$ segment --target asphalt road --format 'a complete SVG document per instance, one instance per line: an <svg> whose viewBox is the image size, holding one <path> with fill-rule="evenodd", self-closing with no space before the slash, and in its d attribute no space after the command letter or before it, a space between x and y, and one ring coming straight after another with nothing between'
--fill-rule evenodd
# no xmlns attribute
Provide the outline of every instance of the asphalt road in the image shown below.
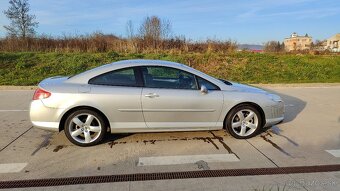
<svg viewBox="0 0 340 191"><path fill-rule="evenodd" d="M283 97L286 107L285 120L280 124L266 130L256 137L246 140L236 140L222 130L218 131L194 132L120 134L108 136L102 144L88 148L83 148L72 145L66 138L63 132L58 133L32 128L28 115L29 104L33 94L33 90L0 90L0 180L14 180L104 175L133 173L206 170L301 166L340 164L340 86L317 87L270 87L269 90L278 93ZM211 178L145 181L65 186L39 188L43 190L177 190L268 190L283 190L340 190L340 172L275 175ZM230 156L230 160L215 162L209 159L213 156ZM179 158L185 156L189 156L191 160L197 160L197 154L204 159L200 162L189 162ZM161 163L165 161L171 161L167 166ZM16 190L38 190L36 188ZM151 160L155 165L147 164Z"/></svg>

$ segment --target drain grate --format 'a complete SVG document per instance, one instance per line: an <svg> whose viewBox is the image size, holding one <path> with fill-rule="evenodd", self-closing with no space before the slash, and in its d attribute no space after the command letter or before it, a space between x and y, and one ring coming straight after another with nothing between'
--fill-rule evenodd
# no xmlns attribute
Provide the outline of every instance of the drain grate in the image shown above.
<svg viewBox="0 0 340 191"><path fill-rule="evenodd" d="M263 168L241 169L208 170L200 171L167 172L155 173L139 173L133 174L111 175L96 176L74 177L59 178L41 179L22 180L4 181L0 181L0 189L11 188L38 187L60 186L64 185L87 184L103 183L116 182L139 181L157 180L172 179L180 179L201 178L218 177L239 176L262 175L288 174L303 173L329 172L336 171L340 171L340 164L338 165L330 165L308 166L285 167L271 168Z"/></svg>

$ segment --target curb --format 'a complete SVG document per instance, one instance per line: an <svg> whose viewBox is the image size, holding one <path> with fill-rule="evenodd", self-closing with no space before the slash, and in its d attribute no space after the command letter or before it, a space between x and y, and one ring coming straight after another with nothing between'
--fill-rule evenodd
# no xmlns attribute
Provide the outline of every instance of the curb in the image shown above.
<svg viewBox="0 0 340 191"><path fill-rule="evenodd" d="M0 86L0 90L33 90L37 89L38 86Z"/></svg>

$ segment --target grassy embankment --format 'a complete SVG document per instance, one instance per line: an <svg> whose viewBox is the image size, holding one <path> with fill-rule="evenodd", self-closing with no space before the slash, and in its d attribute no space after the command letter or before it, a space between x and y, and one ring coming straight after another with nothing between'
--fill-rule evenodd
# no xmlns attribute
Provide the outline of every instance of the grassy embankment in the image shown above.
<svg viewBox="0 0 340 191"><path fill-rule="evenodd" d="M213 53L197 53L175 54L118 54L114 52L108 53L10 53L0 52L0 85L35 85L43 79L51 76L62 75L72 75L103 64L126 59L157 59L181 62L216 77L244 83L301 83L324 82L340 82L340 56L333 55L290 55L268 54L257 54L241 52L225 54Z"/></svg>

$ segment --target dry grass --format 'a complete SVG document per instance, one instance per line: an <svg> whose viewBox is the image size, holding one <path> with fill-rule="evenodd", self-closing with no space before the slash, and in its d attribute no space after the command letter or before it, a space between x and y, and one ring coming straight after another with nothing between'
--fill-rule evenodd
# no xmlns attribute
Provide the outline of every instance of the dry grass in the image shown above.
<svg viewBox="0 0 340 191"><path fill-rule="evenodd" d="M27 38L23 39L19 38L11 37L0 39L0 51L5 52L62 52L66 53L75 52L92 52L90 53L109 52L114 51L120 53L140 53L177 52L198 52L202 53L209 52L227 52L236 50L237 46L236 42L229 40L224 41L214 40L208 40L200 42L192 41L185 39L185 37L174 37L162 40L158 40L154 39L152 40L139 37L133 37L129 39L118 37L114 35L107 35L100 33L94 33L90 35L68 36L60 37L42 36L34 38Z"/></svg>

